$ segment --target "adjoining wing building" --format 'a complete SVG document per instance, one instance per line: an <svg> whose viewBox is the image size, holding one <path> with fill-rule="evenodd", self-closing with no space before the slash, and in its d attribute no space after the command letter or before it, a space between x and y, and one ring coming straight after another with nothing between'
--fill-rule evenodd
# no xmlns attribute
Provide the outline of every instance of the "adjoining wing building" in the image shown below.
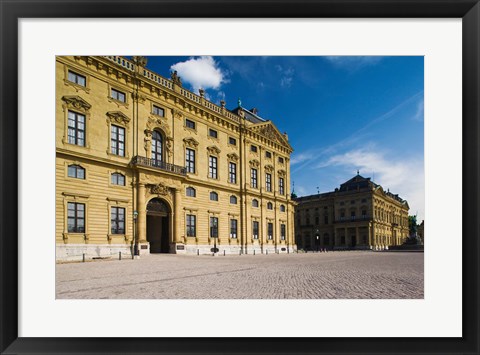
<svg viewBox="0 0 480 355"><path fill-rule="evenodd" d="M106 257L133 253L211 253L215 244L220 253L290 252L296 249L294 237L294 203L290 197L290 155L292 151L287 135L280 133L272 122L259 117L255 110L247 110L240 106L231 111L227 110L223 100L219 106L207 100L203 89L197 94L183 88L180 78L174 73L167 79L147 69L145 57L95 56L58 56L56 62L56 260L72 260L81 258Z"/></svg>
<svg viewBox="0 0 480 355"><path fill-rule="evenodd" d="M309 250L324 249L365 249L380 250L387 249L391 246L400 245L408 238L409 231L408 222L408 203L397 195L385 190L369 178L365 178L358 174L331 192L295 198L296 203L296 223L295 227L296 241L299 249Z"/></svg>

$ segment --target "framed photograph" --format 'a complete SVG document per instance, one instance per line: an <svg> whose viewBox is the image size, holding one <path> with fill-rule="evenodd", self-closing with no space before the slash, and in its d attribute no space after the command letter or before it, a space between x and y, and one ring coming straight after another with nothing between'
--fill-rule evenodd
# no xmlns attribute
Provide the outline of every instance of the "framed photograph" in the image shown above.
<svg viewBox="0 0 480 355"><path fill-rule="evenodd" d="M74 2L2 2L1 101L1 311L0 352L5 354L48 353L415 353L477 354L480 350L478 335L478 238L479 1L334 1L233 3L228 1Z"/></svg>

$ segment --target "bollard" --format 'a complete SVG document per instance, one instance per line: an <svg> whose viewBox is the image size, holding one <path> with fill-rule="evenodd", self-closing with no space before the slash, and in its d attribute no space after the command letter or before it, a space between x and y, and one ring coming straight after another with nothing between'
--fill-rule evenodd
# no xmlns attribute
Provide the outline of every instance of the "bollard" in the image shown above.
<svg viewBox="0 0 480 355"><path fill-rule="evenodd" d="M82 260L82 262L85 262L85 253L83 253Z"/></svg>
<svg viewBox="0 0 480 355"><path fill-rule="evenodd" d="M241 256L241 250L239 250L239 256Z"/></svg>
<svg viewBox="0 0 480 355"><path fill-rule="evenodd" d="M224 251L224 256L226 256L225 249Z"/></svg>
<svg viewBox="0 0 480 355"><path fill-rule="evenodd" d="M119 260L121 260L122 259L121 254L121 252L119 252Z"/></svg>
<svg viewBox="0 0 480 355"><path fill-rule="evenodd" d="M266 255L268 255L268 249L266 249Z"/></svg>
<svg viewBox="0 0 480 355"><path fill-rule="evenodd" d="M199 249L197 249L197 256L199 256Z"/></svg>
<svg viewBox="0 0 480 355"><path fill-rule="evenodd" d="M253 255L255 256L255 248L253 251Z"/></svg>

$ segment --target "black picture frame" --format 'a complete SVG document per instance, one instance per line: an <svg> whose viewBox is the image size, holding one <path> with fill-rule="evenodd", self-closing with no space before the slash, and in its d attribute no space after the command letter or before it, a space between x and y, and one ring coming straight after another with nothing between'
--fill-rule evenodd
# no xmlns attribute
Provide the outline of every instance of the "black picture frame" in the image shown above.
<svg viewBox="0 0 480 355"><path fill-rule="evenodd" d="M0 0L1 24L1 65L0 130L1 134L0 205L0 225L1 229L0 248L0 353L5 354L54 354L83 353L96 354L213 353L246 353L373 354L393 353L398 354L479 354L479 263L480 253L478 240L479 234L479 150L480 52L480 6L477 0L299 0L270 1L266 0L223 1L217 0L156 0L90 1L86 0L66 1L47 0L31 1ZM18 139L18 19L23 18L90 18L133 17L137 18L158 17L236 17L258 18L265 17L304 18L308 17L339 18L396 18L462 18L463 74L463 136L462 219L463 255L462 263L463 275L463 337L457 338L216 338L18 338L18 154L16 150Z"/></svg>

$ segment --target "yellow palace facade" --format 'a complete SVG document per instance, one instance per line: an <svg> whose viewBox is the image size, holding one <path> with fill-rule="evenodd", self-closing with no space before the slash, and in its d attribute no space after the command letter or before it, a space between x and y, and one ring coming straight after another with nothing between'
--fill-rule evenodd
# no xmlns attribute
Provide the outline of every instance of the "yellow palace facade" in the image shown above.
<svg viewBox="0 0 480 355"><path fill-rule="evenodd" d="M202 89L198 95L183 88L180 78L174 73L167 79L147 69L145 57L135 57L131 60L117 56L58 56L56 62L56 260L73 260L122 255L157 253L180 253L203 254L215 252L230 254L251 253L287 253L296 250L294 238L294 203L290 198L290 155L292 151L287 135L280 133L273 123L258 116L255 110L247 110L239 105L233 110L227 110L223 101L219 106L207 100Z"/></svg>

